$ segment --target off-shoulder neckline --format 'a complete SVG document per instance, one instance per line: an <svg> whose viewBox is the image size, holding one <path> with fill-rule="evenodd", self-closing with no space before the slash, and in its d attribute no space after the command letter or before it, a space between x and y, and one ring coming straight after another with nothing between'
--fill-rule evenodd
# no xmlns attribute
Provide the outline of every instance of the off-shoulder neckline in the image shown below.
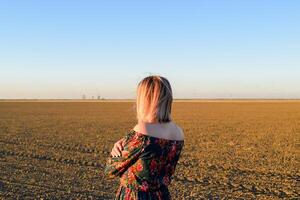
<svg viewBox="0 0 300 200"><path fill-rule="evenodd" d="M135 129L130 129L130 131L136 134L138 134L145 137L157 139L162 140L173 142L175 142L180 143L185 141L183 140L174 140L165 138L161 138L149 135L147 135L143 133L133 130Z"/></svg>

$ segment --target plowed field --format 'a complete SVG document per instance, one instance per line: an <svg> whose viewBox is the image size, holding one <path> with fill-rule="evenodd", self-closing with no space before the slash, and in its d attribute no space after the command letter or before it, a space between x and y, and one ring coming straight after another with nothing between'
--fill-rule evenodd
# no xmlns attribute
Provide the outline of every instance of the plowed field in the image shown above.
<svg viewBox="0 0 300 200"><path fill-rule="evenodd" d="M173 103L173 120L184 129L185 137L185 145L169 189L173 199L300 199L300 101L212 101L186 102ZM60 198L81 199L113 199L118 185L118 180L108 180L103 177L103 168L114 142L125 135L126 131L135 126L134 102L65 102L0 102L0 199L40 199Z"/></svg>

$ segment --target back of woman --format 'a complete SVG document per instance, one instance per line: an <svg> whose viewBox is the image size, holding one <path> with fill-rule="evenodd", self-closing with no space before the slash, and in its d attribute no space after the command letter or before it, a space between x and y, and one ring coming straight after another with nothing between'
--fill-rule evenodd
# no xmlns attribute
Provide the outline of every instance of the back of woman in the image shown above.
<svg viewBox="0 0 300 200"><path fill-rule="evenodd" d="M137 102L137 114L138 124L133 128L127 131L125 135L115 145L112 151L112 156L108 158L106 165L105 172L109 178L120 177L120 184L115 199L172 199L167 186L171 183L172 176L175 172L175 169L181 153L184 143L182 129L178 127L175 123L170 120L172 97L171 88L168 82L162 77L152 76L146 78L139 84ZM153 93L148 92L148 96L143 93L145 89ZM155 104L152 102L158 102L155 107L150 108ZM155 80L163 85L155 84ZM155 90L158 95L155 100Z"/></svg>

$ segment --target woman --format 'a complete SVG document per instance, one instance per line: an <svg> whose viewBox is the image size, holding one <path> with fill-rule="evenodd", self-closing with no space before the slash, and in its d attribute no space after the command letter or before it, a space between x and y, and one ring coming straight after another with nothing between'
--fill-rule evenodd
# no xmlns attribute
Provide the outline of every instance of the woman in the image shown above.
<svg viewBox="0 0 300 200"><path fill-rule="evenodd" d="M134 128L129 130L123 138L116 142L106 163L105 173L109 178L120 177L120 184L115 199L149 199L154 200L156 199L167 200L171 198L168 188L169 185L184 144L184 137L182 129L171 120L171 111L173 98L172 91L169 81L165 78L160 76L148 76L138 83L136 104L137 118L138 122Z"/></svg>

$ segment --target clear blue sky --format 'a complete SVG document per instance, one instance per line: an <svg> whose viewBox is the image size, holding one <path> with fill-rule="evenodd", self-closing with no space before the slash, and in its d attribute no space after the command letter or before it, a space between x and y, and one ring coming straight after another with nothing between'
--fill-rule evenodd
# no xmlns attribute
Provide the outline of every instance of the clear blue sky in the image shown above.
<svg viewBox="0 0 300 200"><path fill-rule="evenodd" d="M300 98L300 1L278 0L250 0L246 1L236 0L217 1L211 0L161 1L99 1L58 1L54 0L32 1L11 1L0 2L0 98L80 98L84 94L88 97L100 95L109 98L134 98L137 83L144 77L150 74L157 74L167 77L173 86L174 98Z"/></svg>

